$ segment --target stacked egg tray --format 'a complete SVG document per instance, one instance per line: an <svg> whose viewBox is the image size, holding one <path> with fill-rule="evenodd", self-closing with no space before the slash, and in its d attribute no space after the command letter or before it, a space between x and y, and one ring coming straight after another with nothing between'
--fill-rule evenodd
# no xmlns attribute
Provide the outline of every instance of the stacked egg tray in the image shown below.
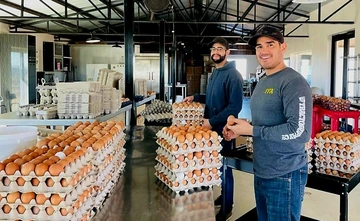
<svg viewBox="0 0 360 221"><path fill-rule="evenodd" d="M197 102L182 102L178 103L174 103L172 106L173 110L173 124L181 125L182 124L201 125L203 121L204 108L201 103Z"/></svg>
<svg viewBox="0 0 360 221"><path fill-rule="evenodd" d="M52 119L56 118L57 114L57 106L55 105L50 106L52 107L45 107L41 110L36 111L36 118L39 119L44 119L44 120L48 119Z"/></svg>
<svg viewBox="0 0 360 221"><path fill-rule="evenodd" d="M314 152L316 157L315 162L316 171L322 173L339 177L350 178L359 171L360 163L360 135L342 132L334 131L324 131L315 135L317 136L314 139Z"/></svg>
<svg viewBox="0 0 360 221"><path fill-rule="evenodd" d="M102 97L100 88L101 88L100 83L96 82L74 82L72 83L58 83L56 86L59 95L58 102L58 114L60 119L81 119L94 118L102 114L102 108L101 103Z"/></svg>
<svg viewBox="0 0 360 221"><path fill-rule="evenodd" d="M193 220L201 221L204 220L214 220L215 209L214 206L213 191L209 190L202 191L189 193L186 193L182 195L176 195L174 196L168 192L166 187L159 186L157 189L158 195L158 199L162 213L161 211L160 216L160 220L178 221Z"/></svg>
<svg viewBox="0 0 360 221"><path fill-rule="evenodd" d="M40 104L56 104L57 102L57 93L56 86L43 85L39 85L35 88L37 89L39 94L40 94Z"/></svg>
<svg viewBox="0 0 360 221"><path fill-rule="evenodd" d="M121 96L122 98L122 92L111 86L103 85L101 86L102 102L102 109L103 113L108 114L116 112L120 108L121 108L122 101Z"/></svg>
<svg viewBox="0 0 360 221"><path fill-rule="evenodd" d="M191 125L181 126L173 125L168 128L164 128L157 133L157 143L159 146L157 150L157 155L156 159L158 163L155 167L156 170L155 175L171 189L177 193L181 191L189 191L204 186L220 185L221 182L219 169L222 165L222 157L220 153L222 147L220 143L222 138L215 132L199 126L189 126Z"/></svg>
<svg viewBox="0 0 360 221"><path fill-rule="evenodd" d="M307 154L308 158L308 174L309 174L313 173L315 169L313 165L313 164L317 163L315 161L316 157L314 153L314 146L313 142L314 143L313 139L310 138L309 142L305 143L305 150Z"/></svg>
<svg viewBox="0 0 360 221"><path fill-rule="evenodd" d="M109 193L102 197L104 198L104 199L95 200L95 207L94 211L96 211L97 212L95 217L94 220L102 221L105 220L125 220L125 218L123 217L125 213L120 213L117 211L123 211L124 205L125 207L125 202L124 198L125 194L123 194L124 188L124 177L119 175L119 178L112 181L115 185L113 189L111 189ZM112 194L112 192L116 193L117 194Z"/></svg>
<svg viewBox="0 0 360 221"><path fill-rule="evenodd" d="M125 142L119 139L124 138L123 132L124 126L124 122L115 123L110 121L101 123L100 124L96 121L91 124L90 122L79 122L74 125L69 127L64 133L55 133L38 142L36 146L17 153L0 163L0 171L2 188L1 196L8 198L8 195L16 191L23 193L33 192L37 196L43 195L45 198L57 194L61 199L56 206L50 200L51 206L48 204L42 204L34 207L34 204L26 205L18 205L16 200L6 201L1 201L3 204L0 211L0 216L6 219L12 219L19 218L24 219L47 220L78 220L82 218L85 220L89 219L93 214L91 210L94 204L94 200L100 192L94 185L98 176L98 170L96 166L93 166L95 157L106 151L107 146L115 141L121 146L116 155L119 161L124 159L124 151L122 147ZM118 162L116 166L123 170L125 167ZM49 164L44 171L39 169L45 164ZM52 165L62 165L56 170L57 167ZM45 160L47 156L49 159Z"/></svg>

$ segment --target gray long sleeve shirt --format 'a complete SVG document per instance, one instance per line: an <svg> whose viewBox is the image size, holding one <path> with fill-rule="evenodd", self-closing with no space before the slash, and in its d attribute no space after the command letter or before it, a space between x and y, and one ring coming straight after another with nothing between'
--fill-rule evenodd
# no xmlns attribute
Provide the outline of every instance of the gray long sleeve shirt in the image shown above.
<svg viewBox="0 0 360 221"><path fill-rule="evenodd" d="M297 72L290 68L286 68L276 73L268 76L258 82L252 96L250 104L251 110L253 129L254 172L258 176L264 178L272 178L284 175L288 173L301 168L307 163L307 155L305 151L305 143L309 141L311 133L312 107L312 100L310 87L304 78Z"/></svg>

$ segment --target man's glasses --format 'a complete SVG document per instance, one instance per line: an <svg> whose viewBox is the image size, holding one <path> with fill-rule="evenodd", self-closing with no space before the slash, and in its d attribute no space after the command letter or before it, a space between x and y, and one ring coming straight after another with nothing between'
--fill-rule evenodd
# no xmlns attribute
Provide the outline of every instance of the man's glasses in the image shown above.
<svg viewBox="0 0 360 221"><path fill-rule="evenodd" d="M213 47L209 49L211 50L209 51L215 52L216 51L221 52L225 50L224 48L220 47Z"/></svg>

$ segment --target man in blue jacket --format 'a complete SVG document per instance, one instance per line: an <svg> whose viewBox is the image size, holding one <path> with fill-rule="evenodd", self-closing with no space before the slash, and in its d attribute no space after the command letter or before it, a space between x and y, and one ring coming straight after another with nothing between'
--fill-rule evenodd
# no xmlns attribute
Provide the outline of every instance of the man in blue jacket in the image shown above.
<svg viewBox="0 0 360 221"><path fill-rule="evenodd" d="M242 91L243 80L241 74L237 71L236 66L234 61L228 62L227 58L230 53L228 41L221 37L217 37L210 43L211 59L215 64L215 68L210 77L205 95L196 94L185 98L184 101L189 102L195 101L203 103L205 102L205 109L203 126L211 129L221 135L224 127L226 125L228 116L231 115L237 117L242 108L242 97L243 89ZM225 202L222 202L222 195L215 200L215 206L224 206L226 209L226 217L222 217L221 208L219 213L215 216L217 221L230 219L232 211L234 187L234 183L232 171L229 169L226 174L221 174L222 180L225 175L227 180L226 187L222 186L222 193L225 188L226 190ZM233 141L227 141L224 139L221 144L223 145L222 153L227 151L232 148Z"/></svg>

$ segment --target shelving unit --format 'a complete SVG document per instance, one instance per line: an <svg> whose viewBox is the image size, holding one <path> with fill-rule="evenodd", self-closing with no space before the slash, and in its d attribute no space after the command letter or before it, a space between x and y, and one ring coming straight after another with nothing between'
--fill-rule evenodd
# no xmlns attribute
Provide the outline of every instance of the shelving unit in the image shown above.
<svg viewBox="0 0 360 221"><path fill-rule="evenodd" d="M65 71L71 71L71 62L72 58L70 54L70 47L71 46L62 44L50 42L44 42L43 45L43 53L44 57L43 70L46 72L52 72L56 71L60 72Z"/></svg>

